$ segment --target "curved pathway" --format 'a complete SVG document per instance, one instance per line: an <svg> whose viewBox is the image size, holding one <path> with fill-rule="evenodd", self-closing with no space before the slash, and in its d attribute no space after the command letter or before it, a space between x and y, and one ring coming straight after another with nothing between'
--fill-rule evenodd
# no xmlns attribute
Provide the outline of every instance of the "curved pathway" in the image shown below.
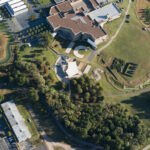
<svg viewBox="0 0 150 150"><path fill-rule="evenodd" d="M40 133L40 134L43 139L45 145L48 150L55 150L54 146L55 147L60 147L65 150L75 150L75 148L73 148L69 145L62 143L58 142L54 142L54 140L47 136L46 132L44 130L40 124L40 122L38 118L37 118L35 113L33 111L31 107L28 107L28 109L33 119L36 124L37 128Z"/></svg>
<svg viewBox="0 0 150 150"><path fill-rule="evenodd" d="M132 0L129 0L128 6L126 11L125 14L125 15L121 23L116 32L114 36L112 36L109 42L101 48L99 50L95 51L94 50L90 56L89 55L88 61L90 61L91 62L96 54L100 54L101 51L106 48L115 40L119 33L122 27L125 22L126 18L126 16L128 13L130 9L131 1Z"/></svg>
<svg viewBox="0 0 150 150"><path fill-rule="evenodd" d="M130 96L143 93L145 92L149 92L150 91L150 87L148 88L142 89L135 91L128 92L120 94L104 94L104 96L109 97L119 97Z"/></svg>
<svg viewBox="0 0 150 150"><path fill-rule="evenodd" d="M150 149L150 145L147 146L141 150L149 150Z"/></svg>
<svg viewBox="0 0 150 150"><path fill-rule="evenodd" d="M101 146L99 146L95 144L93 144L83 140L76 137L75 137L66 130L63 126L56 118L52 111L52 110L44 99L42 100L44 101L42 101L44 105L48 108L49 113L50 113L52 118L55 120L56 124L62 132L74 142L88 147L89 147L93 148L91 149L98 148L98 150L103 150L105 149Z"/></svg>

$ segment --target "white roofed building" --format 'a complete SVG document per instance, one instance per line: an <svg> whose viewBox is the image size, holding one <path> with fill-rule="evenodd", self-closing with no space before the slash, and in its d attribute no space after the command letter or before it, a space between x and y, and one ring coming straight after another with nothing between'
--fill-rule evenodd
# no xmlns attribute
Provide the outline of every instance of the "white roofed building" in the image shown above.
<svg viewBox="0 0 150 150"><path fill-rule="evenodd" d="M9 122L12 128L14 133L16 136L18 140L18 142L20 142L24 141L29 138L31 138L31 133L29 131L27 126L25 125L24 120L20 114L13 100L6 102L2 104L1 105L2 108L4 112L6 117L7 117L7 119Z"/></svg>
<svg viewBox="0 0 150 150"><path fill-rule="evenodd" d="M12 16L16 16L23 13L28 11L28 9L26 5L23 0L0 0L0 6L5 5L11 15Z"/></svg>
<svg viewBox="0 0 150 150"><path fill-rule="evenodd" d="M74 76L79 74L79 70L77 65L76 62L77 61L72 61L74 62L68 62L68 64L67 68L66 73L69 79L70 78Z"/></svg>

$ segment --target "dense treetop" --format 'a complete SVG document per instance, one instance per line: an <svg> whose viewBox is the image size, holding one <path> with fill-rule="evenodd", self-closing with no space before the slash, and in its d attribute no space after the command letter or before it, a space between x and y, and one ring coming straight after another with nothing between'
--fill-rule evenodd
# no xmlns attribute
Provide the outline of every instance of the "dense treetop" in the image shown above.
<svg viewBox="0 0 150 150"><path fill-rule="evenodd" d="M99 145L104 146L106 150L123 150L138 149L139 145L143 144L149 136L149 132L148 131L138 117L129 115L128 111L118 104L114 105L108 104L104 101L104 98L101 85L94 80L89 78L88 76L83 76L77 79L73 79L70 84L71 90L71 96L65 83L61 83L59 87L51 83L53 82L49 75L45 74L39 63L30 63L21 61L19 54L16 49L15 60L12 65L8 68L9 73L7 74L8 78L8 82L13 84L17 84L17 86L24 87L28 90L29 100L36 102L41 101L46 101L55 114L57 120L60 121L71 134L78 137L95 144Z"/></svg>
<svg viewBox="0 0 150 150"><path fill-rule="evenodd" d="M103 100L104 98L102 94L102 88L100 84L99 83L95 83L94 80L93 80L88 77L84 75L80 78L73 79L71 82L71 86L72 98L77 101L92 102L99 102Z"/></svg>
<svg viewBox="0 0 150 150"><path fill-rule="evenodd" d="M79 100L72 98L71 100L68 94L59 93L53 89L47 95L47 100L49 104L53 109L56 116L72 134L78 137L93 143L104 146L107 150L128 150L134 147L138 148L137 147L145 142L147 138L148 134L147 130L143 124L137 116L132 116L128 114L127 110L122 107L122 106L118 104L116 105L108 104L100 100L99 103L93 103L90 96L90 100L92 103L88 103L82 99L85 95L84 92L79 94ZM85 85L83 92L86 88L86 84L92 85L87 88L89 93L94 89L93 85L100 87L96 89L101 90L101 86L90 79L86 75L81 78L72 80L71 86L75 84L74 88L75 90L73 94L79 93L77 89L79 83L79 86ZM86 81L89 80L89 82Z"/></svg>

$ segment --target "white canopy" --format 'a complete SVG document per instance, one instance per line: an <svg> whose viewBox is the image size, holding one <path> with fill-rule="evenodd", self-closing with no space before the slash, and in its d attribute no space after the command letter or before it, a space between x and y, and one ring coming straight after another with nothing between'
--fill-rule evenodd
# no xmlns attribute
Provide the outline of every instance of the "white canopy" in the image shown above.
<svg viewBox="0 0 150 150"><path fill-rule="evenodd" d="M68 70L67 68L66 72L69 78L70 77L71 77L79 73L78 67L77 66L76 61L72 62L68 62Z"/></svg>

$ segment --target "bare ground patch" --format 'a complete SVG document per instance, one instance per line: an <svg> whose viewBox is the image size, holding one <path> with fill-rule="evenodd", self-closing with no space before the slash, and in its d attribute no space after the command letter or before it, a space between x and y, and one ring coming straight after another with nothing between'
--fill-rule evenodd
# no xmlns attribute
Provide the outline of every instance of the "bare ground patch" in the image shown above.
<svg viewBox="0 0 150 150"><path fill-rule="evenodd" d="M6 48L8 39L6 35L2 34L0 34L0 60L4 59L6 56Z"/></svg>

